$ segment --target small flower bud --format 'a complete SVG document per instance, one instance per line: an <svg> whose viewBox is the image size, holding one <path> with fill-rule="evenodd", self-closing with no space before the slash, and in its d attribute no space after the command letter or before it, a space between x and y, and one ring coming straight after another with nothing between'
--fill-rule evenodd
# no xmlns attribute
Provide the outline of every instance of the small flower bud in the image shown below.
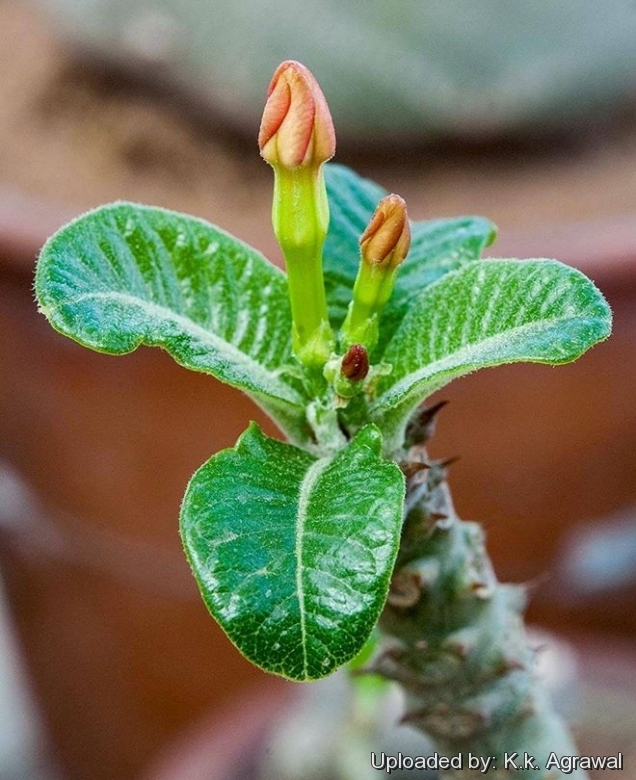
<svg viewBox="0 0 636 780"><path fill-rule="evenodd" d="M355 382L362 381L367 375L369 371L369 363L368 354L365 348L359 344L354 344L349 349L342 359L340 371L343 376L349 380Z"/></svg>
<svg viewBox="0 0 636 780"><path fill-rule="evenodd" d="M270 84L261 123L258 141L262 157L272 165L291 169L303 166L318 166L332 158L335 153L335 133L331 116L326 100L315 78L306 67L296 61L285 61L277 68Z"/></svg>
<svg viewBox="0 0 636 780"><path fill-rule="evenodd" d="M360 239L361 254L364 261L373 265L382 265L386 268L395 269L406 257L409 251L411 238L405 200L398 195L391 194L380 201L369 224Z"/></svg>
<svg viewBox="0 0 636 780"><path fill-rule="evenodd" d="M362 392L365 388L363 381L370 374L370 369L368 353L365 347L360 344L352 344L342 357L333 357L325 366L324 376L333 387L339 400L339 404L344 406L350 399Z"/></svg>
<svg viewBox="0 0 636 780"><path fill-rule="evenodd" d="M379 315L392 293L398 268L408 254L411 237L405 201L399 195L391 194L380 201L368 225L360 239L361 260L353 291L353 297L341 333L341 345L346 348L355 343L363 344L369 352L378 342Z"/></svg>

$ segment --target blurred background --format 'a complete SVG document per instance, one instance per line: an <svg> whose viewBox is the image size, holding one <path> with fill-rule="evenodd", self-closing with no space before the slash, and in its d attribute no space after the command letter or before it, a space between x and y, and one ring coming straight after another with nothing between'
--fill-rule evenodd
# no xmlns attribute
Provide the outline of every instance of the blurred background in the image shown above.
<svg viewBox="0 0 636 780"><path fill-rule="evenodd" d="M255 139L270 75L282 59L298 58L314 71L329 101L339 140L337 159L405 197L414 220L477 213L497 223L501 237L489 251L492 256L556 257L582 269L596 281L615 308L615 335L570 367L513 366L471 376L442 392L451 403L442 414L432 449L435 457L460 456L449 474L459 514L484 523L500 578L532 583L531 622L571 641L579 661L587 705L578 716L604 738L602 752L636 750L633 716L636 699L636 39L636 4L631 0L538 0L524 4L495 0L365 0L44 0L32 3L0 0L0 780L151 780L163 754L185 729L234 705L252 684L272 685L240 657L206 614L180 548L177 526L180 499L189 476L212 452L231 444L252 418L275 430L248 401L208 377L187 373L161 352L144 349L117 360L88 352L54 333L36 311L31 292L34 260L45 238L71 216L108 200L127 199L190 212L220 225L281 262L270 228L271 171L259 158ZM599 721L599 701L617 713Z"/></svg>

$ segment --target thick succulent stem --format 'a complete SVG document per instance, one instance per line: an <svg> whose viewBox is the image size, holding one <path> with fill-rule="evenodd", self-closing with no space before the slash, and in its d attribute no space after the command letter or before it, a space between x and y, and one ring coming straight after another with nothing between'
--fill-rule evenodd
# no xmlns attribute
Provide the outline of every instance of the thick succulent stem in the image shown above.
<svg viewBox="0 0 636 780"><path fill-rule="evenodd" d="M415 459L404 465L409 481L407 511L400 553L394 575L391 593L381 619L382 646L372 665L376 672L400 684L406 695L406 722L426 733L444 756L462 755L463 767L448 774L454 778L483 777L483 765L471 771L468 765L468 753L490 761L487 777L505 780L517 772L506 756L523 769L526 755L533 757L536 771L528 765L523 777L554 779L562 776L558 768L546 767L551 753L566 757L577 753L566 727L554 710L535 672L535 653L529 645L522 619L526 599L523 587L499 584L485 550L483 532L478 524L460 521L454 511L441 464L423 468L425 457L423 448L413 448ZM575 770L569 777L584 780L585 772Z"/></svg>

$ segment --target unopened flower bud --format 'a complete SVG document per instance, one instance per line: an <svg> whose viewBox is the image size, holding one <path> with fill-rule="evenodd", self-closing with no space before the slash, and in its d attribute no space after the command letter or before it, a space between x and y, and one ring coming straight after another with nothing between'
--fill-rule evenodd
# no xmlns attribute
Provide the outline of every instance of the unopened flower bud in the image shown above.
<svg viewBox="0 0 636 780"><path fill-rule="evenodd" d="M369 224L360 239L361 255L364 261L373 265L381 265L386 268L395 269L407 256L410 246L411 236L405 201L399 195L391 194L380 201Z"/></svg>
<svg viewBox="0 0 636 780"><path fill-rule="evenodd" d="M296 61L285 61L277 68L270 84L261 123L258 141L262 157L272 165L293 168L310 165L317 166L331 159L335 153L335 134L332 120L326 100L315 78L306 67Z"/></svg>
<svg viewBox="0 0 636 780"><path fill-rule="evenodd" d="M361 343L369 351L376 345L379 336L378 327L379 314L390 298L393 289L398 268L407 256L410 246L411 235L405 201L399 195L391 194L380 201L368 225L360 239L361 261L353 291L353 297L341 333L341 345L346 348L355 343Z"/></svg>
<svg viewBox="0 0 636 780"><path fill-rule="evenodd" d="M340 371L344 377L353 382L359 382L366 378L369 371L369 363L368 354L365 348L359 344L354 344L348 350L342 359Z"/></svg>
<svg viewBox="0 0 636 780"><path fill-rule="evenodd" d="M352 344L342 357L332 359L325 368L325 376L334 389L340 403L344 405L352 398L364 390L363 380L367 379L370 369L368 353L365 347L360 344Z"/></svg>
<svg viewBox="0 0 636 780"><path fill-rule="evenodd" d="M269 87L258 139L261 155L274 169L275 178L272 217L274 232L285 256L293 324L293 349L300 363L321 370L332 353L334 340L328 317L322 265L322 254L329 223L329 211L322 165L335 154L335 135L331 116L324 96L316 80L307 68L295 61L285 61L277 68Z"/></svg>

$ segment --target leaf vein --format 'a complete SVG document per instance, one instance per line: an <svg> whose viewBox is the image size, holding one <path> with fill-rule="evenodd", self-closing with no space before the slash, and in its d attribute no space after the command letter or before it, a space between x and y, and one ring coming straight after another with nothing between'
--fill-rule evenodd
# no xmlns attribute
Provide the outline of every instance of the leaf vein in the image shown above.
<svg viewBox="0 0 636 780"><path fill-rule="evenodd" d="M304 570L303 565L303 545L305 530L309 515L311 494L320 477L330 464L330 458L322 458L313 463L307 471L300 485L296 518L296 542L295 546L296 566L296 590L299 607L301 642L303 657L303 675L308 676L307 635L305 595L303 581Z"/></svg>

